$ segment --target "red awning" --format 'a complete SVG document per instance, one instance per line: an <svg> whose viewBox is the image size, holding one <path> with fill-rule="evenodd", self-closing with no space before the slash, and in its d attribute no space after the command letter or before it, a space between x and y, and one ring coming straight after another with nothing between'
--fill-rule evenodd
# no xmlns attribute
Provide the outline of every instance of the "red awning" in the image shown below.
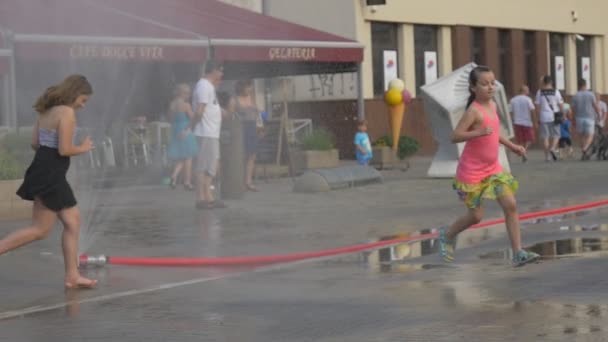
<svg viewBox="0 0 608 342"><path fill-rule="evenodd" d="M222 3L215 0L3 0L0 4L0 28L7 29L15 34L16 54L17 58L30 58L146 60L184 61L201 62L205 59L210 44L216 59L248 63L332 63L353 65L363 59L363 48L357 42Z"/></svg>
<svg viewBox="0 0 608 342"><path fill-rule="evenodd" d="M333 62L360 62L363 58L363 47L355 41L317 30L246 10L214 0L101 0L104 4L129 13L136 13L159 22L168 23L185 31L208 37L216 58L225 61L274 61Z"/></svg>

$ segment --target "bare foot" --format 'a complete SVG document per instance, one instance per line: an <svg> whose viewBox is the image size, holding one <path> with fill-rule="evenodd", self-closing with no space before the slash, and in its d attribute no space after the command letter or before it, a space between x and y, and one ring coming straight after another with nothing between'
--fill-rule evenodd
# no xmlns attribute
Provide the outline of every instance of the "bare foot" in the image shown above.
<svg viewBox="0 0 608 342"><path fill-rule="evenodd" d="M80 276L79 276L75 279L66 279L65 284L65 288L68 289L76 289L80 288L87 289L93 288L97 283L97 280L94 280L90 279Z"/></svg>

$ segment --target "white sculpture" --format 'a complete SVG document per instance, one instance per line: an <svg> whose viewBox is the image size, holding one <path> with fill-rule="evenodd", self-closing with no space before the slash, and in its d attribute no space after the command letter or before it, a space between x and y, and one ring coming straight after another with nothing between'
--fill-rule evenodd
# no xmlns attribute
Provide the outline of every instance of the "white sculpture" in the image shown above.
<svg viewBox="0 0 608 342"><path fill-rule="evenodd" d="M435 81L422 87L421 92L424 102L424 107L432 127L433 135L438 144L438 148L428 172L427 176L435 178L450 178L455 176L458 161L466 143L453 144L450 140L453 131L465 111L466 102L469 96L469 89L468 78L471 71L478 64L470 63ZM514 134L507 97L503 85L497 81L497 88L494 98L496 104L501 126L501 135L507 138L512 138ZM510 167L506 152L501 144L499 154L499 160L505 171L510 173Z"/></svg>

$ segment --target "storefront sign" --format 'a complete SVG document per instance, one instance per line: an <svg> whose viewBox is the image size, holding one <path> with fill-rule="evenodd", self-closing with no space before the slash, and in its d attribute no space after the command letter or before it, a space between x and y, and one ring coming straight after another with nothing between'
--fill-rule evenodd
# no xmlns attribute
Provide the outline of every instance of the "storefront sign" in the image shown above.
<svg viewBox="0 0 608 342"><path fill-rule="evenodd" d="M117 45L94 45L78 44L70 46L70 58L77 59L102 59L125 60L160 60L164 59L163 54L163 48L158 46L139 46Z"/></svg>
<svg viewBox="0 0 608 342"><path fill-rule="evenodd" d="M270 48L268 51L268 55L270 60L302 60L306 61L316 59L316 48Z"/></svg>

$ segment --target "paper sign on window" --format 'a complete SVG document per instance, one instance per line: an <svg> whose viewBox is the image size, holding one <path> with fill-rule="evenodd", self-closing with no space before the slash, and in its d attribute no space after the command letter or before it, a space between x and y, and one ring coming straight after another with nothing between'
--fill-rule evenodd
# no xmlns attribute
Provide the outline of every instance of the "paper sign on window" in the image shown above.
<svg viewBox="0 0 608 342"><path fill-rule="evenodd" d="M562 56L555 56L555 80L556 88L559 90L564 90L565 88L565 72L564 57Z"/></svg>
<svg viewBox="0 0 608 342"><path fill-rule="evenodd" d="M437 53L434 51L424 51L425 74L425 85L433 82L438 79L437 57Z"/></svg>
<svg viewBox="0 0 608 342"><path fill-rule="evenodd" d="M589 57L582 57L581 60L581 72L582 78L586 80L587 85L588 89L592 89L591 80L591 61Z"/></svg>
<svg viewBox="0 0 608 342"><path fill-rule="evenodd" d="M393 50L383 50L384 74L384 90L387 91L389 87L389 82L394 79L398 78L398 70L397 66L398 62L397 57L397 51Z"/></svg>

